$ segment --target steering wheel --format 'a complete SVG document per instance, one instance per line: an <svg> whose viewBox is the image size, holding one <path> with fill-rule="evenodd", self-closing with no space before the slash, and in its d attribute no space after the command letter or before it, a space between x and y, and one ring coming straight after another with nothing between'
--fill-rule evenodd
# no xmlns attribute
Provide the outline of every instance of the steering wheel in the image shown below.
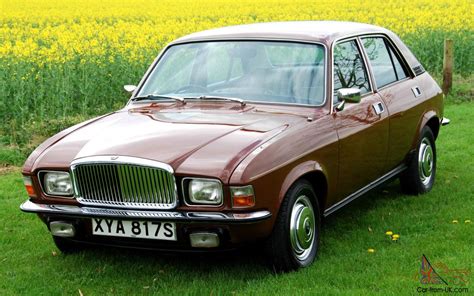
<svg viewBox="0 0 474 296"><path fill-rule="evenodd" d="M185 86L184 86L180 88L175 92L178 93L183 93L190 90L193 90L206 92L209 90L205 87L197 85L190 84Z"/></svg>

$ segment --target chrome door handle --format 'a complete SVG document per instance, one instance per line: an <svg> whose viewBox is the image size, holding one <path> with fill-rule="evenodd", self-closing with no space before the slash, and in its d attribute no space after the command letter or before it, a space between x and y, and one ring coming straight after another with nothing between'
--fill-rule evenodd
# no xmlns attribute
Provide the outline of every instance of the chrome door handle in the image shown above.
<svg viewBox="0 0 474 296"><path fill-rule="evenodd" d="M422 93L419 87L417 86L411 88L413 93L415 97L417 97L421 96Z"/></svg>
<svg viewBox="0 0 474 296"><path fill-rule="evenodd" d="M376 114L379 115L385 111L385 108L382 102L377 102L372 105Z"/></svg>

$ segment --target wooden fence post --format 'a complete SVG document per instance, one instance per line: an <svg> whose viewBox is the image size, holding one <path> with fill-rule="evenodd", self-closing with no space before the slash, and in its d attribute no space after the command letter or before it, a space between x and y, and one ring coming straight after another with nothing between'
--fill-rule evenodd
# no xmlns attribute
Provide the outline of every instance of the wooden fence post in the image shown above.
<svg viewBox="0 0 474 296"><path fill-rule="evenodd" d="M450 90L452 86L453 64L453 40L449 39L445 39L444 46L443 70L443 84L442 89L444 94L447 95Z"/></svg>

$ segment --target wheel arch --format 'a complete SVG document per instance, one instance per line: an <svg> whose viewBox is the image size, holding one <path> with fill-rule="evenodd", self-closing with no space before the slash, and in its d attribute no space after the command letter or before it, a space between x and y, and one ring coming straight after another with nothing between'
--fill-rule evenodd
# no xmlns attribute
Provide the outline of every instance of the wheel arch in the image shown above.
<svg viewBox="0 0 474 296"><path fill-rule="evenodd" d="M425 112L421 119L419 124L417 128L417 131L412 143L412 149L415 149L418 143L418 140L422 131L425 126L429 126L431 129L433 133L435 140L436 140L439 133L440 127L440 118L438 114L439 113L434 110L430 110L426 112Z"/></svg>
<svg viewBox="0 0 474 296"><path fill-rule="evenodd" d="M278 202L278 210L280 207L282 202L291 186L300 180L307 180L311 184L314 191L315 191L319 206L321 216L324 211L325 205L327 199L328 189L327 176L323 167L318 162L314 161L307 161L298 165L292 169L285 179L280 190Z"/></svg>
<svg viewBox="0 0 474 296"><path fill-rule="evenodd" d="M436 140L439 133L440 127L440 119L436 116L432 116L425 124L422 128L425 126L429 126L433 133L435 140ZM421 134L421 129L420 132Z"/></svg>

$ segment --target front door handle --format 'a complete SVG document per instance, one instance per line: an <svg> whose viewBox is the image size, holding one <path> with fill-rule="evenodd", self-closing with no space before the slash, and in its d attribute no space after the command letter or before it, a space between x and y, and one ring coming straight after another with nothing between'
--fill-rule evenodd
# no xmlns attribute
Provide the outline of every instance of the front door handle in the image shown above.
<svg viewBox="0 0 474 296"><path fill-rule="evenodd" d="M385 108L382 102L377 102L372 105L376 114L379 115L385 111Z"/></svg>

